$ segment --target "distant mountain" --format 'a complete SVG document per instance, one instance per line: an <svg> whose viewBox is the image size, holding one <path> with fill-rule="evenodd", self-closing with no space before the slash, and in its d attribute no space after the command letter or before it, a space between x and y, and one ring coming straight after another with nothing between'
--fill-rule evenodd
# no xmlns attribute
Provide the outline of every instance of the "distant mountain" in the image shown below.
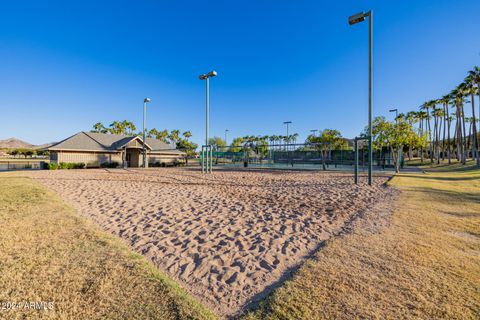
<svg viewBox="0 0 480 320"><path fill-rule="evenodd" d="M26 148L24 149L34 148L35 146L29 143L13 137L5 140L0 140L0 148L10 148L15 149Z"/></svg>
<svg viewBox="0 0 480 320"><path fill-rule="evenodd" d="M16 138L13 137L5 140L0 140L0 149L43 149L49 147L54 144L55 144L55 142L42 144L43 145L34 145Z"/></svg>
<svg viewBox="0 0 480 320"><path fill-rule="evenodd" d="M51 142L53 143L48 143L40 145L37 145L32 148L39 150L37 149L44 149L49 147L57 143L55 142Z"/></svg>

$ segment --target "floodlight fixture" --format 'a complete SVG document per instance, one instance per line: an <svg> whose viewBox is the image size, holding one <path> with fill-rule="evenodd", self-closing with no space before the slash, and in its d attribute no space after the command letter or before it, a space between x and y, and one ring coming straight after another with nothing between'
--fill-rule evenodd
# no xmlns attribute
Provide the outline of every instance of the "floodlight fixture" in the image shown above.
<svg viewBox="0 0 480 320"><path fill-rule="evenodd" d="M367 16L368 17L370 15L370 11L366 13L362 12L356 14L349 17L348 21L350 25L353 25L360 22L363 22Z"/></svg>

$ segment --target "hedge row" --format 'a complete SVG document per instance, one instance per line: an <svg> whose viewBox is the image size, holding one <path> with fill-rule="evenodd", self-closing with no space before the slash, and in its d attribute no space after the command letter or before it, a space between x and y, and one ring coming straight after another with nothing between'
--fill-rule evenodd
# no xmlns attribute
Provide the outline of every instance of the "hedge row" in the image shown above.
<svg viewBox="0 0 480 320"><path fill-rule="evenodd" d="M70 163L60 162L59 164L55 163L48 163L46 169L50 170L65 169L81 169L85 168L85 163Z"/></svg>

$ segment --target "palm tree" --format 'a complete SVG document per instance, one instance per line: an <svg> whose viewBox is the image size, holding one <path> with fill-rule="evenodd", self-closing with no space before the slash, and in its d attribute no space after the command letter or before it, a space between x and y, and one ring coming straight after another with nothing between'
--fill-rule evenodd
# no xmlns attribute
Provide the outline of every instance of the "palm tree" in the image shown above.
<svg viewBox="0 0 480 320"><path fill-rule="evenodd" d="M103 124L100 122L98 122L93 125L93 130L92 128L91 132L100 133L105 133L107 132L107 128L105 128Z"/></svg>
<svg viewBox="0 0 480 320"><path fill-rule="evenodd" d="M456 109L456 127L457 149L457 157L462 164L466 164L466 154L465 123L465 116L463 111L464 97L464 86L460 85L450 93L454 98L454 105Z"/></svg>
<svg viewBox="0 0 480 320"><path fill-rule="evenodd" d="M465 78L465 84L466 90L464 92L471 95L472 117L472 121L471 123L473 131L472 148L472 154L473 158L477 160L477 165L480 166L480 157L478 153L478 149L477 132L476 123L475 108L474 103L476 94L479 95L479 87L475 88L476 81L475 72L473 75L471 74Z"/></svg>
<svg viewBox="0 0 480 320"><path fill-rule="evenodd" d="M271 135L270 137L269 135L269 140L271 145L274 144L275 144L276 138L276 136L275 135Z"/></svg>
<svg viewBox="0 0 480 320"><path fill-rule="evenodd" d="M438 165L440 162L440 134L442 125L441 120L444 115L442 109L438 108L434 108L432 111L432 115L434 116L434 132L435 154L435 158Z"/></svg>
<svg viewBox="0 0 480 320"><path fill-rule="evenodd" d="M418 119L418 113L414 111L411 111L406 114L405 118L409 124L413 126L417 121ZM408 155L410 161L412 158L412 153L413 153L411 144L408 146L409 150Z"/></svg>
<svg viewBox="0 0 480 320"><path fill-rule="evenodd" d="M176 129L174 130L172 130L168 136L168 140L174 145L180 140L180 131Z"/></svg>
<svg viewBox="0 0 480 320"><path fill-rule="evenodd" d="M166 129L161 131L157 134L156 139L158 139L159 140L167 143L168 141L168 134L169 136L168 129L167 131Z"/></svg>
<svg viewBox="0 0 480 320"><path fill-rule="evenodd" d="M467 150L471 150L472 152L472 156L475 160L476 159L474 155L473 144L471 137L472 133L472 126L473 118L471 117L466 117L465 120L466 124L468 124L468 129L467 131L468 133L466 137L467 137L467 143L466 141Z"/></svg>
<svg viewBox="0 0 480 320"><path fill-rule="evenodd" d="M292 136L293 143L296 143L297 139L298 139L299 135L298 133L294 133Z"/></svg>
<svg viewBox="0 0 480 320"><path fill-rule="evenodd" d="M424 111L423 110L416 113L419 120L419 127L421 136L423 136L425 127L424 126L424 120L426 120L427 119L429 115ZM420 148L420 155L421 161L423 164L424 158L423 146L420 147Z"/></svg>
<svg viewBox="0 0 480 320"><path fill-rule="evenodd" d="M448 106L451 99L452 98L448 95L444 95L440 100L439 98L438 103L443 105L443 122L444 122L443 126L444 130L443 131L442 156L442 160L446 159L445 158L445 142L446 144L445 137L447 131L448 133L448 140L447 145L448 149L447 154L448 152L448 158L449 164L451 163L450 152L450 148L449 144L450 138L450 122L447 123L447 119L449 116L449 111ZM448 127L447 129L447 125L448 123Z"/></svg>
<svg viewBox="0 0 480 320"><path fill-rule="evenodd" d="M429 108L434 107L435 105L435 103L432 99L431 101L425 102L421 108L421 109L426 111L427 115L427 119L426 117L427 123L427 134L430 145L430 155L431 163L433 163L433 145L431 131L430 121Z"/></svg>
<svg viewBox="0 0 480 320"><path fill-rule="evenodd" d="M123 135L125 131L125 128L123 123L118 121L114 121L110 124L110 128L109 130L111 134L114 134Z"/></svg>
<svg viewBox="0 0 480 320"><path fill-rule="evenodd" d="M448 159L448 163L451 164L451 159L452 141L450 140L451 128L451 123L455 120L455 116L452 114L447 117L448 131L448 139L447 143L448 143L447 147L448 147L447 151ZM455 141L455 137L454 135L453 142ZM447 111L448 113L448 108Z"/></svg>
<svg viewBox="0 0 480 320"><path fill-rule="evenodd" d="M151 130L147 131L146 136L146 137L151 138L153 138L157 136L159 132L158 131L156 128L152 128Z"/></svg>
<svg viewBox="0 0 480 320"><path fill-rule="evenodd" d="M469 78L470 76L472 82L476 82L477 86L477 94L479 98L479 102L480 100L480 69L477 65L472 69L474 70L469 71ZM480 141L476 135L475 137L477 148L477 154L478 152L478 146L480 146ZM480 155L477 155L477 166L480 166ZM479 112L479 118L480 116L480 102L479 104L478 110ZM475 128L476 126L476 122L478 121L474 121L475 123ZM474 118L476 117L473 114ZM473 104L472 107L473 109Z"/></svg>

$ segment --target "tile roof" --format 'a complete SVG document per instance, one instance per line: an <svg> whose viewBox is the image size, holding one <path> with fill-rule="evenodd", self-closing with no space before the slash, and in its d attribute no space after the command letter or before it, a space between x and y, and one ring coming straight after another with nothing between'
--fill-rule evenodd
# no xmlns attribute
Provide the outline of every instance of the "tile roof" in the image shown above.
<svg viewBox="0 0 480 320"><path fill-rule="evenodd" d="M51 146L45 149L54 151L57 150L67 150L90 151L102 151L109 152L116 151L129 142L134 139L139 139L141 143L143 141L142 137L136 136L129 136L110 134L87 132L82 131ZM146 145L150 147L152 151L179 151L172 145L153 138L146 138Z"/></svg>

